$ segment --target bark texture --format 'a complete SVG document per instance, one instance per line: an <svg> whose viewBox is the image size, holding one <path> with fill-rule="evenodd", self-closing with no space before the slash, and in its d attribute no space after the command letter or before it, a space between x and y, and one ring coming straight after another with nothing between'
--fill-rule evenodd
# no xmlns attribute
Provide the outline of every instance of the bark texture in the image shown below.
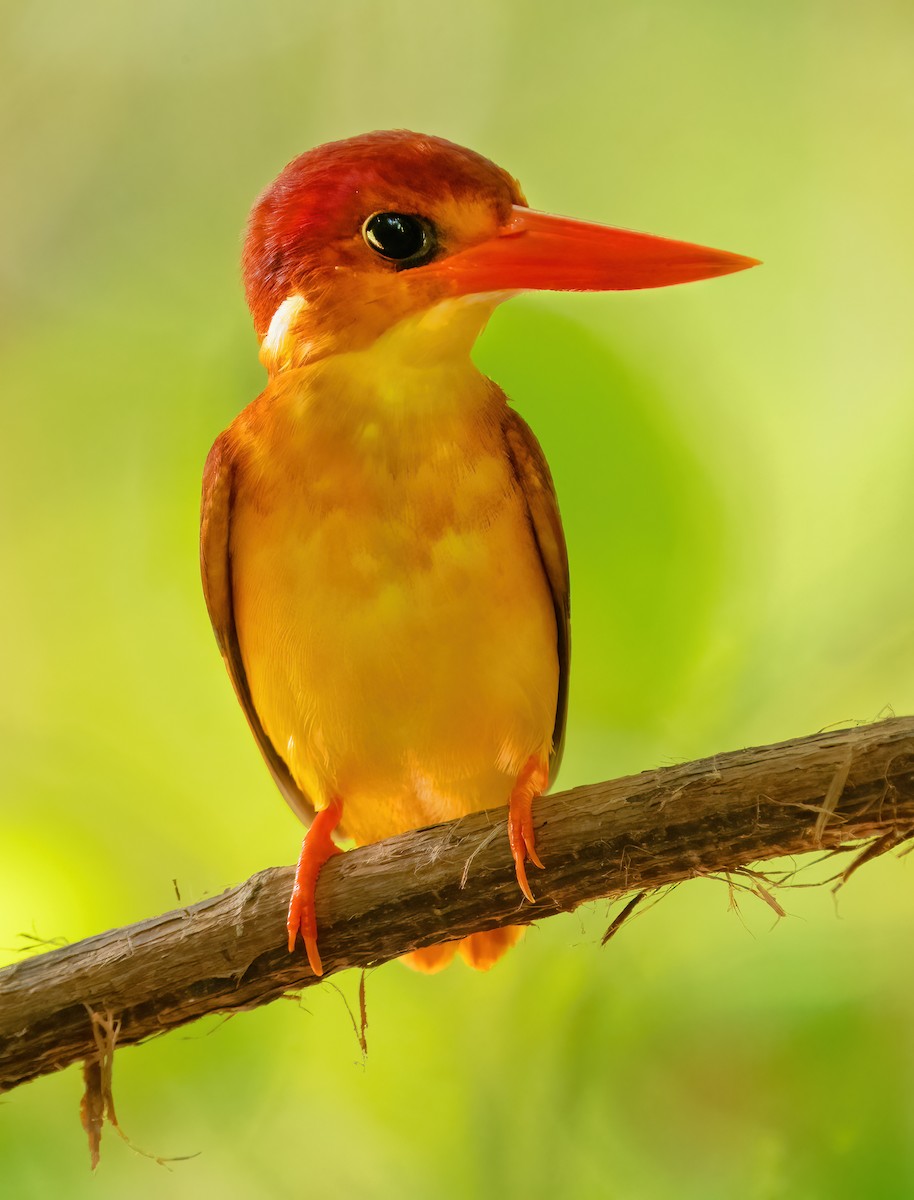
<svg viewBox="0 0 914 1200"><path fill-rule="evenodd" d="M907 717L717 756L543 797L535 805L537 845L547 869L530 874L537 904L522 903L507 843L505 810L489 811L354 850L329 862L321 876L317 898L321 950L326 974L380 963L413 949L505 924L530 923L593 900L659 887L704 874L732 871L765 859L869 842L872 856L914 837L914 718ZM99 1020L117 1031L117 1045L135 1043L210 1013L248 1009L320 981L311 974L301 944L292 956L285 949L284 921L293 872L291 867L268 869L219 896L25 960L0 971L0 1092L81 1059L97 1060Z"/></svg>

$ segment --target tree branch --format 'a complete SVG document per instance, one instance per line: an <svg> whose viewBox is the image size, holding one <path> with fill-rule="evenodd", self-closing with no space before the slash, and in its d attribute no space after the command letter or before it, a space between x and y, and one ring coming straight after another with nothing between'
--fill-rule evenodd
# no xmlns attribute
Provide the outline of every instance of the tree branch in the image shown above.
<svg viewBox="0 0 914 1200"><path fill-rule="evenodd" d="M914 718L909 717L718 756L541 798L535 805L537 844L547 868L532 879L537 905L521 903L508 848L504 810L493 810L354 850L327 863L317 892L321 950L326 973L378 964L415 948L507 924L526 923L575 908L586 901L657 887L708 873L732 871L763 859L870 841L873 855L914 836ZM217 897L28 959L0 971L0 1091L98 1053L95 1029L99 1013L119 1022L118 1045L135 1043L207 1014L251 1008L315 983L302 949L286 953L284 922L293 869L274 867Z"/></svg>

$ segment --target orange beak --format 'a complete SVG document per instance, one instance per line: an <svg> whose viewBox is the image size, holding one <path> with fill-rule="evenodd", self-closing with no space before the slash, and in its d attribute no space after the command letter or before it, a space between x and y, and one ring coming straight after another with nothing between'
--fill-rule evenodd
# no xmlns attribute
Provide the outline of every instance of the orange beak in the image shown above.
<svg viewBox="0 0 914 1200"><path fill-rule="evenodd" d="M574 291L630 290L660 287L725 275L757 265L759 260L698 245L558 216L514 205L511 220L487 241L429 264L422 273L451 281L456 296L489 292L539 290Z"/></svg>

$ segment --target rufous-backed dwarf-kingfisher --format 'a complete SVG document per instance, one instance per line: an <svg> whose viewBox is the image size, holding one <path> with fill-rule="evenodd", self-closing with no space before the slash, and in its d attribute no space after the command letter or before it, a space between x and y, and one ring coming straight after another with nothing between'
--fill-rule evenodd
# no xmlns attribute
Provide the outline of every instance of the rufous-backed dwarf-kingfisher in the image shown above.
<svg viewBox="0 0 914 1200"><path fill-rule="evenodd" d="M267 387L215 441L204 469L201 554L206 601L221 651L244 712L279 789L308 828L299 860L287 925L290 952L301 930L312 971L322 974L315 911L315 883L339 833L361 844L507 802L509 840L520 890L532 902L525 861L538 865L531 804L555 777L563 747L569 672L569 574L562 528L549 468L534 436L496 384L475 369L469 351L497 304L527 290L598 291L660 287L740 271L756 260L704 247L531 211L516 181L487 158L440 138L396 131L371 133L315 148L292 161L254 204L242 258L246 293L268 378ZM488 968L521 934L514 926L411 952L408 962L427 971L446 965L457 949L476 968Z"/></svg>

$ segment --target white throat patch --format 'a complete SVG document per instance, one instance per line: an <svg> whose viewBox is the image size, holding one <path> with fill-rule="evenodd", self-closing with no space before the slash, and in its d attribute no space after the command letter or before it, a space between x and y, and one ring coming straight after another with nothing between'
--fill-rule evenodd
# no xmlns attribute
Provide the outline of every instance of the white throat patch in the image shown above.
<svg viewBox="0 0 914 1200"><path fill-rule="evenodd" d="M279 306L271 319L269 327L261 343L260 352L261 361L268 371L276 371L287 365L291 348L290 330L295 320L307 303L301 294L293 294L285 299Z"/></svg>

